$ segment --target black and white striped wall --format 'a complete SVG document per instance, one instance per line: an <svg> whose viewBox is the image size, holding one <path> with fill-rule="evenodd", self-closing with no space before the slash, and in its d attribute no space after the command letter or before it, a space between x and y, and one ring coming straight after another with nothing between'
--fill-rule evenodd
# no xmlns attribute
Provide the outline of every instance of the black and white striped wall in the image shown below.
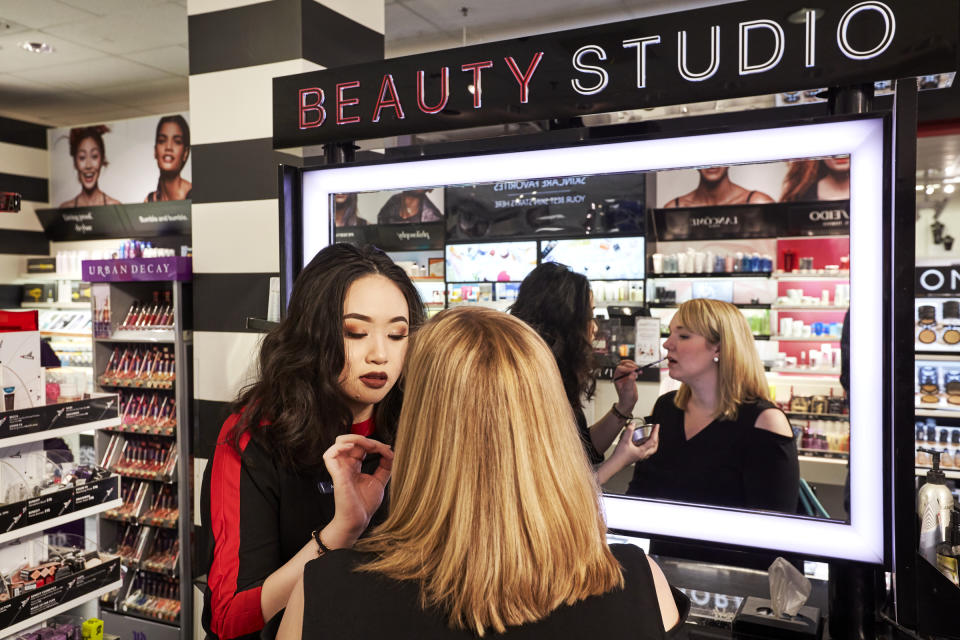
<svg viewBox="0 0 960 640"><path fill-rule="evenodd" d="M10 282L18 278L25 269L25 256L47 256L49 252L49 243L35 214L35 209L49 206L49 158L47 148L47 127L22 121L0 117L0 191L10 191L20 193L22 197L21 211L17 213L0 213L0 282ZM5 285L0 288L0 308L19 306L19 285Z"/></svg>
<svg viewBox="0 0 960 640"><path fill-rule="evenodd" d="M384 0L188 0L190 77L189 81L193 171L192 216L194 331L194 395L193 428L194 476L198 481L216 440L229 403L253 373L260 334L243 329L245 317L266 318L269 279L279 272L279 246L277 165L300 163L299 156L272 151L272 77L380 59L384 50Z"/></svg>

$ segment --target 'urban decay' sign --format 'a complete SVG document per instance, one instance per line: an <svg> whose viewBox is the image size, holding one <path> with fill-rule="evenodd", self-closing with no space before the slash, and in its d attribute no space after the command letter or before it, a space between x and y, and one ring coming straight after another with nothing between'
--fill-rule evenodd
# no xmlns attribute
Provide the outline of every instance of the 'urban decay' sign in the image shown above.
<svg viewBox="0 0 960 640"><path fill-rule="evenodd" d="M821 9L808 8L802 0L750 0L671 14L282 77L273 80L274 147L287 147L501 123L571 117L594 113L887 80L956 70L960 9L957 0L923 0L922 9L907 0L834 0Z"/></svg>

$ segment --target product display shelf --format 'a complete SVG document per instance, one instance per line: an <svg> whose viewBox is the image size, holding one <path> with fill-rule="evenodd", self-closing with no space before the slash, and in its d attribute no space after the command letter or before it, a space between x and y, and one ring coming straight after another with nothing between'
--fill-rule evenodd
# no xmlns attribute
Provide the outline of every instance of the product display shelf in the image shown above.
<svg viewBox="0 0 960 640"><path fill-rule="evenodd" d="M809 312L826 311L845 311L849 309L849 305L817 305L813 304L803 305L788 305L774 304L770 306L771 310L778 311L805 311Z"/></svg>
<svg viewBox="0 0 960 640"><path fill-rule="evenodd" d="M917 345L915 348L916 360L931 361L952 362L960 365L960 347L955 348L955 350L950 350L942 346L934 348L930 348L926 345Z"/></svg>
<svg viewBox="0 0 960 640"><path fill-rule="evenodd" d="M806 413L787 411L784 413L790 418L796 418L802 420L831 420L836 421L849 422L850 416L846 414L828 414Z"/></svg>
<svg viewBox="0 0 960 640"><path fill-rule="evenodd" d="M748 309L765 310L773 308L771 304L755 303L737 303L733 305L740 309ZM651 302L646 305L650 308L661 308L663 309L678 308L680 303L667 303Z"/></svg>
<svg viewBox="0 0 960 640"><path fill-rule="evenodd" d="M0 629L0 638L5 638L13 636L22 631L39 624L55 616L62 614L120 588L122 584L121 579L63 603L36 615L4 628Z"/></svg>
<svg viewBox="0 0 960 640"><path fill-rule="evenodd" d="M960 407L954 410L940 409L933 409L924 407L919 404L915 406L915 415L918 417L929 417L934 418L938 417L949 418L960 418Z"/></svg>
<svg viewBox="0 0 960 640"><path fill-rule="evenodd" d="M941 467L941 470L948 479L960 480L960 470ZM918 477L925 477L928 471L932 470L932 467L922 466L917 466L915 470L915 475Z"/></svg>
<svg viewBox="0 0 960 640"><path fill-rule="evenodd" d="M682 273L649 273L647 279L651 280L672 279L689 279L712 278L757 278L768 279L773 275L769 272L753 272L736 271L732 272L704 272Z"/></svg>
<svg viewBox="0 0 960 640"><path fill-rule="evenodd" d="M112 500L100 503L90 507L70 512L62 516L50 518L21 528L15 528L5 533L0 533L0 545L19 538L41 531L79 520L93 515L97 515L118 507L122 505L121 498L117 497Z"/></svg>
<svg viewBox="0 0 960 640"><path fill-rule="evenodd" d="M24 444L107 427L114 427L120 425L120 419L117 411L119 399L116 394L99 394L92 398L0 412L0 448L16 446Z"/></svg>
<svg viewBox="0 0 960 640"><path fill-rule="evenodd" d="M780 341L803 342L840 342L841 338L839 336L823 335L815 335L798 337L796 336L788 336L772 335L769 340Z"/></svg>
<svg viewBox="0 0 960 640"><path fill-rule="evenodd" d="M840 369L830 368L817 368L785 367L771 367L768 372L772 373L826 376L835 377L840 375Z"/></svg>
<svg viewBox="0 0 960 640"><path fill-rule="evenodd" d="M114 471L129 481L150 483L155 493L162 487L171 487L179 505L191 505L193 491L190 474L189 411L192 406L190 373L192 338L190 329L192 296L189 282L126 282L94 283L93 297L95 326L101 336L94 339L94 358L95 378L99 387L119 391L128 410L138 396L151 396L172 401L176 425L131 425L121 409L121 423L97 432L96 445L98 460L110 453ZM192 517L179 517L174 526L158 524L139 514L133 518L100 517L97 522L101 543L105 548L116 549L126 528L174 532L180 550L174 568L158 572L157 568L140 560L126 563L123 585L112 598L100 599L101 617L131 620L124 625L136 630L146 619L156 623L163 638L191 638L193 629L193 593L191 588L180 589L178 585L190 585L192 577L191 554ZM153 371L163 371L166 379L154 378L158 373L135 377L115 385L111 374L103 377L111 356L129 351L132 362L150 355L167 366L172 358L172 371L158 367ZM128 318L132 305L142 301L146 307L161 299L172 304L172 329L148 330L119 328ZM159 579L166 580L179 595L180 605L175 615L153 616L138 609L139 591ZM132 452L118 469L116 465L127 446ZM162 451L167 456L160 471L158 460L151 457ZM175 460L166 468L167 461L174 456Z"/></svg>
<svg viewBox="0 0 960 640"><path fill-rule="evenodd" d="M798 271L790 272L775 272L770 276L772 279L784 281L810 281L815 282L819 281L828 282L844 282L849 280L849 271L827 272L824 270L813 273L806 273Z"/></svg>
<svg viewBox="0 0 960 640"><path fill-rule="evenodd" d="M71 309L84 310L89 309L90 303L88 302L75 302L72 301L68 302L22 302L20 306L24 309Z"/></svg>

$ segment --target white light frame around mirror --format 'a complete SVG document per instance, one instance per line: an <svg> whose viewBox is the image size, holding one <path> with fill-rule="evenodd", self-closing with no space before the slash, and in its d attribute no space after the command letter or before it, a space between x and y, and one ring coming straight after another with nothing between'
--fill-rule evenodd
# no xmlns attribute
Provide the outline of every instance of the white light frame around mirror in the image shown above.
<svg viewBox="0 0 960 640"><path fill-rule="evenodd" d="M485 155L305 171L303 178L303 255L306 262L330 241L329 203L333 193L391 190L550 177L661 170L727 164L741 164L849 154L851 158L850 197L851 361L856 363L856 374L851 377L850 524L797 517L676 504L608 495L604 499L608 527L621 531L672 536L878 564L884 562L883 447L883 375L882 346L883 290L884 123L880 117L757 130Z"/></svg>

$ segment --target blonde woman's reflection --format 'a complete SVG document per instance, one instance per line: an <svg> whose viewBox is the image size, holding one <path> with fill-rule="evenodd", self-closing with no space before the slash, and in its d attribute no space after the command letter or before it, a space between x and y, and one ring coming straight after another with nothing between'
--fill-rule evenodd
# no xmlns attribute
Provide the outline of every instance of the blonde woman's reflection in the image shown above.
<svg viewBox="0 0 960 640"><path fill-rule="evenodd" d="M627 494L683 502L797 513L799 494L799 469L796 444L787 416L771 402L765 374L748 325L742 313L733 304L709 299L694 299L681 304L670 323L670 334L665 343L670 377L681 382L680 390L662 395L656 402L652 413L654 422L660 425L659 450L647 459L636 463Z"/></svg>
<svg viewBox="0 0 960 640"><path fill-rule="evenodd" d="M757 190L749 190L731 181L729 177L729 167L723 166L699 168L699 184L693 191L670 200L664 208L679 208L747 204L762 204L771 203L775 200L765 193Z"/></svg>
<svg viewBox="0 0 960 640"><path fill-rule="evenodd" d="M108 165L103 138L103 134L110 131L109 127L102 125L72 128L69 135L69 149L82 191L75 197L60 204L60 208L70 208L105 205L116 205L121 203L104 193L99 187L99 179L102 169Z"/></svg>
<svg viewBox="0 0 960 640"><path fill-rule="evenodd" d="M843 156L812 160L800 160L790 162L787 174L784 180L782 201L787 202L824 201L847 200L850 196L850 156Z"/></svg>

